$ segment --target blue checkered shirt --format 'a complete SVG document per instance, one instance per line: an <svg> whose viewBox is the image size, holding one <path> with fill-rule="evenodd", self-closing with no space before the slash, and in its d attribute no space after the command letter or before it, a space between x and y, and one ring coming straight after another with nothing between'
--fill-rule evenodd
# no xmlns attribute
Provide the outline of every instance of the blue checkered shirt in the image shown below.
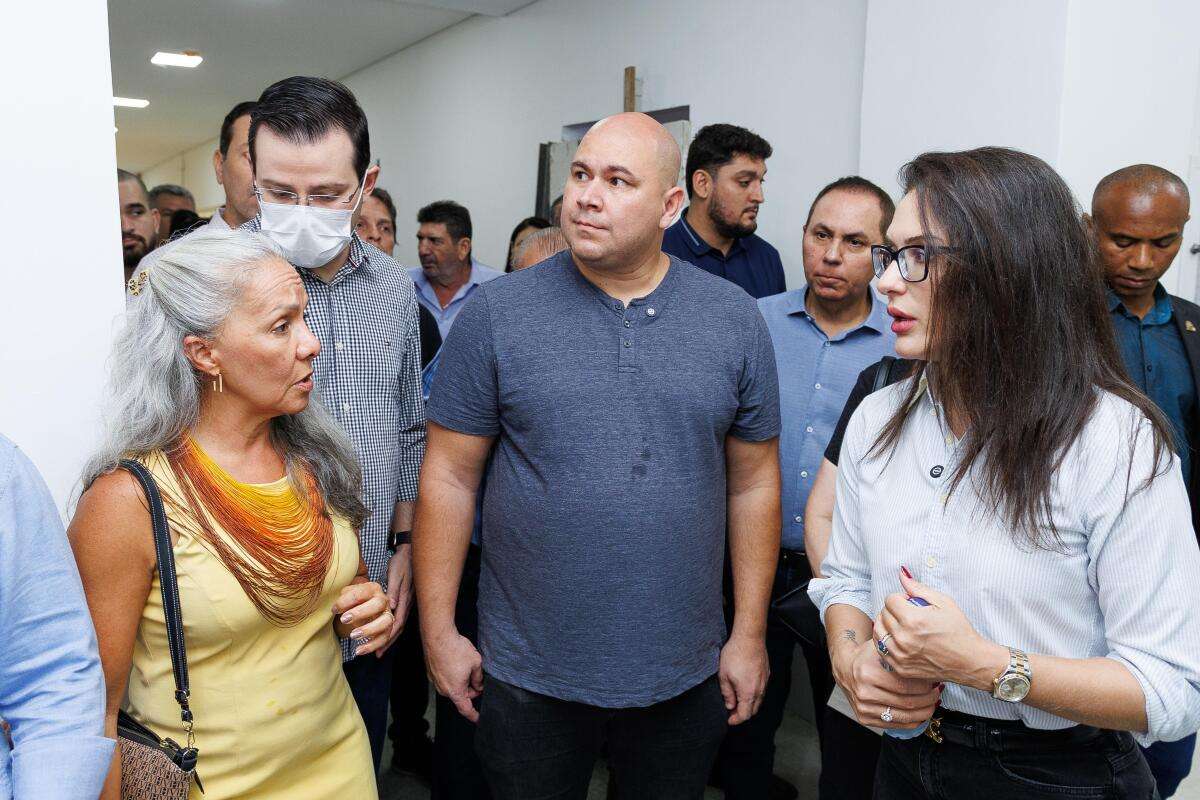
<svg viewBox="0 0 1200 800"><path fill-rule="evenodd" d="M360 549L371 580L386 586L388 531L396 502L416 500L419 471L425 450L425 419L422 392L418 314L413 282L402 265L353 235L347 262L327 284L305 269L298 269L310 301L303 316L322 346L314 367L318 398L344 428L355 447L363 468L363 499L371 513L359 531ZM350 640L342 640L343 659L350 660L352 650ZM261 224L256 218L242 228L258 232Z"/></svg>

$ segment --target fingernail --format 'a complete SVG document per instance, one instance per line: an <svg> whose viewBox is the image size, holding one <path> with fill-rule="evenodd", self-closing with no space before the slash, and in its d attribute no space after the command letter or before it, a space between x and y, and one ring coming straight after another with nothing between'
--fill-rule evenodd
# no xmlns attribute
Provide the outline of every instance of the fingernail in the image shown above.
<svg viewBox="0 0 1200 800"><path fill-rule="evenodd" d="M342 623L348 623L353 619L352 613L348 611L342 615L340 619Z"/></svg>
<svg viewBox="0 0 1200 800"><path fill-rule="evenodd" d="M351 632L349 638L354 639L362 638L362 633L361 629L356 629Z"/></svg>
<svg viewBox="0 0 1200 800"><path fill-rule="evenodd" d="M902 565L901 568L902 573L909 579L913 579L913 576L906 566Z"/></svg>
<svg viewBox="0 0 1200 800"><path fill-rule="evenodd" d="M354 656L356 657L360 655L363 649L361 646L354 649Z"/></svg>

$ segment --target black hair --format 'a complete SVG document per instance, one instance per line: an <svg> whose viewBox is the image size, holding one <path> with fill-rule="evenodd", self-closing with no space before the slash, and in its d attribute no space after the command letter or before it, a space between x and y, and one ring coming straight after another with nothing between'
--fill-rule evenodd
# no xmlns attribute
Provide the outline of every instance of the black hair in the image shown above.
<svg viewBox="0 0 1200 800"><path fill-rule="evenodd" d="M182 209L172 213L168 238L172 240L184 236L196 228L205 225L209 220L200 216L195 212L186 209Z"/></svg>
<svg viewBox="0 0 1200 800"><path fill-rule="evenodd" d="M520 232L526 228L531 227L540 230L552 227L551 223L544 218L536 216L531 216L520 221L513 230L510 239L504 272L512 272L512 261L514 248L517 237Z"/></svg>
<svg viewBox="0 0 1200 800"><path fill-rule="evenodd" d="M445 200L434 202L420 209L417 215L418 224L435 223L444 224L452 241L456 242L465 237L472 238L472 224L469 212L465 207L453 201Z"/></svg>
<svg viewBox="0 0 1200 800"><path fill-rule="evenodd" d="M360 180L368 168L370 160L370 151L367 118L353 94L343 84L325 78L294 76L277 82L264 90L251 114L251 123L249 133L249 148L252 164L255 160L255 142L259 127L264 125L273 132L298 144L310 143L324 137L333 129L342 129L349 137L354 147L354 169Z"/></svg>
<svg viewBox="0 0 1200 800"><path fill-rule="evenodd" d="M379 200L384 205L394 228L396 221L396 208L389 192L380 187L376 186L373 190L371 195Z"/></svg>
<svg viewBox="0 0 1200 800"><path fill-rule="evenodd" d="M817 204L823 197L833 191L840 190L873 195L878 201L881 212L880 230L881 236L885 235L895 213L895 205L888 193L876 184L860 176L846 176L838 179L830 183L820 190L810 206L804 226L807 227Z"/></svg>
<svg viewBox="0 0 1200 800"><path fill-rule="evenodd" d="M219 145L219 151L223 158L227 156L231 141L233 126L241 117L252 114L257 105L257 101L243 101L234 106L225 117L220 128Z"/></svg>
<svg viewBox="0 0 1200 800"><path fill-rule="evenodd" d="M137 183L143 193L147 198L149 204L149 192L142 178L137 174L121 168L117 168L117 173L118 183L126 181L132 181Z"/></svg>
<svg viewBox="0 0 1200 800"><path fill-rule="evenodd" d="M744 155L764 161L772 155L773 149L765 139L745 128L728 124L712 124L702 127L689 146L685 169L688 197L692 197L694 192L693 177L696 171L702 169L714 178L720 167L731 162L738 155Z"/></svg>

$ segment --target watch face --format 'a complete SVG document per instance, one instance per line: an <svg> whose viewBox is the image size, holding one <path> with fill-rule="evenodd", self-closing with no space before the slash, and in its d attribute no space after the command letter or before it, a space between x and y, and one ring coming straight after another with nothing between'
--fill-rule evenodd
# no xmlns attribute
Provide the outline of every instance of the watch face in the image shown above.
<svg viewBox="0 0 1200 800"><path fill-rule="evenodd" d="M997 698L1009 702L1020 702L1026 697L1030 689L1030 680L1022 674L1008 674L1001 679L997 688Z"/></svg>

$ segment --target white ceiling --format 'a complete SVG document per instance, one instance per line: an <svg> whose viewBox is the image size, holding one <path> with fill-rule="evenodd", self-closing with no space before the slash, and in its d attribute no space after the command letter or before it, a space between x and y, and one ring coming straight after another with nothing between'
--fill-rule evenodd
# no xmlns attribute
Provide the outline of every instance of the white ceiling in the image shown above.
<svg viewBox="0 0 1200 800"><path fill-rule="evenodd" d="M475 14L503 15L527 4L530 0L428 0L420 5L398 0L108 0L113 95L150 100L147 109L114 108L118 165L139 172L218 135L222 118L236 102L255 98L272 82L291 75L308 74L339 79ZM205 57L196 70L153 66L148 59L157 51L197 50Z"/></svg>

